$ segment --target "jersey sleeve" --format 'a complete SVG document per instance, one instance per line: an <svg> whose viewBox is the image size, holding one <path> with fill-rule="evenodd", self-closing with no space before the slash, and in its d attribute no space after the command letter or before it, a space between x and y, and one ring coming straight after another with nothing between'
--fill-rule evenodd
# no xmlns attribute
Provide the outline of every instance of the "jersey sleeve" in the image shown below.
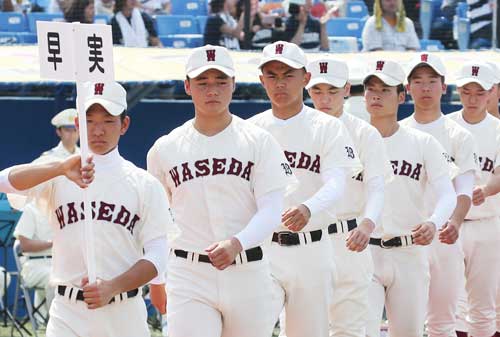
<svg viewBox="0 0 500 337"><path fill-rule="evenodd" d="M282 149L276 140L270 134L265 131L262 131L264 136L262 141L257 148L259 153L252 178L252 184L254 191L255 198L257 199L272 191L280 189L287 191L294 189L297 186L298 182L291 169Z"/></svg>
<svg viewBox="0 0 500 337"><path fill-rule="evenodd" d="M475 175L479 174L479 165L477 155L477 146L476 142L473 137L469 132L465 132L458 137L458 141L456 143L458 147L455 151L455 156L454 161L458 169L457 175L460 175L464 173L469 171L473 171Z"/></svg>
<svg viewBox="0 0 500 337"><path fill-rule="evenodd" d="M162 168L162 165L160 153L160 146L157 141L151 148L148 152L147 157L147 171L153 176L160 181L168 195L170 197L170 193L166 181L164 172Z"/></svg>
<svg viewBox="0 0 500 337"><path fill-rule="evenodd" d="M496 137L495 142L496 146L496 150L494 162L495 162L494 167L495 165L494 170L496 170L500 165L500 127L497 127Z"/></svg>
<svg viewBox="0 0 500 337"><path fill-rule="evenodd" d="M363 180L367 182L372 178L379 176L383 177L385 181L390 181L394 176L390 161L386 151L385 145L381 136L377 130L373 130L369 128L363 131L364 135L362 148L358 149L360 158L363 166Z"/></svg>
<svg viewBox="0 0 500 337"><path fill-rule="evenodd" d="M341 168L346 169L346 174L349 176L354 176L358 174L362 171L362 166L356 149L347 129L342 122L333 118L327 122L328 126L324 129L321 159L321 173L336 168Z"/></svg>
<svg viewBox="0 0 500 337"><path fill-rule="evenodd" d="M166 236L175 230L170 212L170 208L166 193L160 183L154 178L153 178L145 184L144 196L142 208L143 220L143 227L142 227L139 239L142 246L149 241L164 236Z"/></svg>
<svg viewBox="0 0 500 337"><path fill-rule="evenodd" d="M29 203L24 207L23 212L17 224L16 225L14 233L13 232L14 237L19 238L20 235L32 240L35 234L36 220L37 222L36 216L36 212L35 207L33 203Z"/></svg>
<svg viewBox="0 0 500 337"><path fill-rule="evenodd" d="M451 179L450 167L444 156L442 155L445 151L441 144L433 137L429 135L426 135L424 143L423 156L424 154L424 165L427 175L429 183L433 184L432 183L443 176L447 176Z"/></svg>

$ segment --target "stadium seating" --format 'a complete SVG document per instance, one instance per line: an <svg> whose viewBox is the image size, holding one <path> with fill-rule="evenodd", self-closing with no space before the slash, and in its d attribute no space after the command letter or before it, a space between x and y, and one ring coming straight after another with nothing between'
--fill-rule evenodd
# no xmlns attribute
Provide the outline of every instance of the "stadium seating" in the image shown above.
<svg viewBox="0 0 500 337"><path fill-rule="evenodd" d="M160 35L159 38L162 43L164 47L183 48L192 48L199 47L203 45L203 36L200 34L171 34L169 35Z"/></svg>
<svg viewBox="0 0 500 337"><path fill-rule="evenodd" d="M358 39L354 37L342 36L329 36L329 42L330 52L339 53L351 53L359 51Z"/></svg>
<svg viewBox="0 0 500 337"><path fill-rule="evenodd" d="M46 13L41 13L37 12L35 13L28 13L27 15L29 31L36 34L36 21L64 21L64 18L62 13L56 13L52 14Z"/></svg>
<svg viewBox="0 0 500 337"><path fill-rule="evenodd" d="M435 51L444 50L444 46L441 41L437 40L431 40L421 39L420 42L421 50L424 51Z"/></svg>
<svg viewBox="0 0 500 337"><path fill-rule="evenodd" d="M328 36L332 36L339 37L337 36L361 38L361 36L364 24L364 21L357 18L349 18L346 17L342 18L336 18L330 19L327 23L327 30Z"/></svg>
<svg viewBox="0 0 500 337"><path fill-rule="evenodd" d="M156 20L158 35L186 34L201 34L198 27L198 23L195 18L195 17L187 15L156 15Z"/></svg>
<svg viewBox="0 0 500 337"><path fill-rule="evenodd" d="M207 15L207 0L171 0L171 14L176 15L190 15L194 16Z"/></svg>
<svg viewBox="0 0 500 337"><path fill-rule="evenodd" d="M36 34L24 32L0 32L0 45L24 44L33 44L37 42Z"/></svg>
<svg viewBox="0 0 500 337"><path fill-rule="evenodd" d="M356 0L354 1L348 1L346 5L346 17L363 19L368 17L369 15L368 8L365 2Z"/></svg>
<svg viewBox="0 0 500 337"><path fill-rule="evenodd" d="M5 32L28 32L28 26L27 21L25 15L21 13L9 12L0 12L0 31Z"/></svg>

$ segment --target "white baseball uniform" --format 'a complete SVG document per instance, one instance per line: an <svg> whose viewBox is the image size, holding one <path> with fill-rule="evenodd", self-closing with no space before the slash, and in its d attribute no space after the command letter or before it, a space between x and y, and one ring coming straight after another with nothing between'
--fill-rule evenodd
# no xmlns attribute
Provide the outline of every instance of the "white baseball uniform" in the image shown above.
<svg viewBox="0 0 500 337"><path fill-rule="evenodd" d="M389 322L389 332L392 337L422 337L427 304L430 274L427 247L413 244L412 231L416 226L426 221L439 222L437 219L429 218L425 211L423 195L427 184L449 179L449 167L442 154L444 150L434 138L422 132L401 125L392 136L384 138L387 154L391 162L395 177L385 187L385 198L383 215L372 236L370 244L374 265L374 278L369 291L369 321L366 334L370 337L380 336L380 325L384 304ZM451 214L451 206L448 214L445 214L447 220ZM380 238L384 247L380 246Z"/></svg>
<svg viewBox="0 0 500 337"><path fill-rule="evenodd" d="M258 243L247 247L238 235L246 229L254 215L258 213L259 200L269 194L278 191L282 194L292 180L293 175L278 144L268 133L233 115L231 122L224 130L213 136L205 136L196 130L192 119L157 141L148 153L148 170L162 182L170 198L173 216L181 233L171 241L167 281L168 299L167 309L169 337L251 337L270 336L278 316L277 312L283 303L276 292L268 261ZM234 264L221 271L212 266L205 250L214 243L229 239L234 236L238 237L245 251L237 256Z"/></svg>
<svg viewBox="0 0 500 337"><path fill-rule="evenodd" d="M82 190L74 183L61 176L37 187L31 193L35 195L39 209L45 211L53 230L53 249L51 283L56 286L56 294L50 309L50 318L47 330L47 337L149 336L146 308L139 289L115 296L113 302L98 309L92 310L87 309L80 286L83 278L87 275L85 248L83 202ZM96 252L96 274L99 279L109 280L125 272L143 257L143 248L145 244L157 239L166 239L168 226L171 222L166 194L159 182L146 172L120 156L117 148L105 155L94 155L95 173L94 181L87 189L92 208L95 254Z"/></svg>
<svg viewBox="0 0 500 337"><path fill-rule="evenodd" d="M498 253L498 247L500 243L500 210L498 206L500 202L500 197L498 195L487 198L481 206L472 206L466 217L461 229L461 239L465 257L465 272L468 307L467 321L469 334L475 337L492 336L496 330L496 304L497 290L500 274L500 257ZM464 120L462 111L458 111L447 116L471 132L477 143L479 162L481 171L479 177L476 177L475 186L485 185L500 164L500 121L489 114L480 122L475 124L469 124Z"/></svg>
<svg viewBox="0 0 500 337"><path fill-rule="evenodd" d="M80 154L80 148L77 146L75 146L75 151L72 153L67 150L63 145L62 142L59 142L58 145L51 149L42 153L41 157L49 156L52 157L59 159L64 159L72 155L76 154ZM36 159L35 162L37 162Z"/></svg>
<svg viewBox="0 0 500 337"><path fill-rule="evenodd" d="M346 247L346 241L349 231L355 228L359 222L367 217L376 224L383 207L383 199L376 206L374 212L379 214L369 214L367 207L367 182L373 179L379 179L382 183L382 193L385 177L393 176L385 150L384 142L378 130L363 120L345 112L339 118L346 127L354 143L363 167L363 172L359 175L348 178L344 195L333 208L338 220L328 228L332 242L334 260L336 269L334 285L334 294L332 304L330 308L330 336L357 337L366 337L366 329L368 305L368 291L373 275L373 264L370 249L366 249L361 252L353 252Z"/></svg>
<svg viewBox="0 0 500 337"><path fill-rule="evenodd" d="M285 299L286 325L286 336L291 337L315 336L320 337L328 336L329 332L328 312L331 299L334 268L333 254L330 240L326 239L328 226L334 216L327 210L317 212L311 211L312 215L305 227L296 236L297 242L290 246L288 240L295 235L282 225L273 235L273 241L268 249L272 272L280 284L282 295ZM322 175L333 169L345 169L350 176L361 172L361 166L352 141L345 126L337 119L304 105L302 111L294 117L284 120L276 118L271 110L255 115L250 121L270 132L280 144L294 173L300 182L299 187L285 198L285 210L306 202L325 184Z"/></svg>
<svg viewBox="0 0 500 337"><path fill-rule="evenodd" d="M457 302L460 292L461 280L464 272L463 253L460 241L450 245L441 243L438 238L439 232L436 232L436 236L430 246L430 270L431 276L429 290L429 299L427 317L427 329L430 337L448 337L455 336ZM401 122L402 125L415 128L431 135L440 143L445 151L443 155L450 165L450 176L454 178L468 173L478 174L478 166L476 160L476 148L475 141L469 132L452 120L443 116L432 122L424 124L418 123L413 114ZM432 212L437 198L429 187L425 194L425 203L428 217ZM467 194L472 196L472 189Z"/></svg>

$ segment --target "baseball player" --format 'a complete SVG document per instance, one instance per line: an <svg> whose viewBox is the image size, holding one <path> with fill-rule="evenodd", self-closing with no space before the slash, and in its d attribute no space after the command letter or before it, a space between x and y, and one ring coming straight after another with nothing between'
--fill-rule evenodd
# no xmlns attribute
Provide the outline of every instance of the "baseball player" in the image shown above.
<svg viewBox="0 0 500 337"><path fill-rule="evenodd" d="M153 177L124 159L118 152L118 143L121 135L125 134L130 124L130 119L126 114L126 93L122 86L115 82L103 83L86 83L84 97L87 120L89 149L93 153L96 173L94 181L86 190L92 209L94 235L91 239L95 248L97 282L89 285L85 255L83 197L80 190L63 178L56 178L36 189L37 202L49 217L54 232L51 282L56 288L56 295L51 305L47 336L53 337L84 336L149 336L146 308L141 296L141 286L155 278L152 282L165 283L162 279L165 270L167 246L166 234L170 220L167 197L160 183Z"/></svg>
<svg viewBox="0 0 500 337"><path fill-rule="evenodd" d="M369 292L369 314L367 332L368 337L380 336L380 325L384 304L389 322L389 334L393 337L422 337L428 298L429 280L429 262L425 245L429 245L433 239L437 229L442 227L450 217L456 205L456 197L450 177L448 164L442 154L444 149L432 136L414 129L401 125L397 121L398 105L405 101L405 93L403 83L406 76L400 65L390 60L379 60L370 65L370 74L364 79L366 105L371 117L371 124L376 127L384 139L387 153L391 163L395 177L385 187L385 200L382 218L369 241L374 264L374 277ZM430 216L425 212L423 195L428 184L436 196L434 210Z"/></svg>
<svg viewBox="0 0 500 337"><path fill-rule="evenodd" d="M334 283L334 296L330 311L330 336L341 336L362 337L366 336L366 323L368 300L368 290L373 274L373 266L370 250L366 249L371 234L382 211L384 195L384 178L392 175L382 138L377 130L367 122L343 111L344 97L349 96L349 70L346 63L332 59L322 59L308 63L307 70L311 75L311 79L306 87L316 109L338 118L344 123L358 152L363 168L362 174L348 178L344 195L335 206L337 221L329 225L328 231L331 235L336 271L336 279Z"/></svg>
<svg viewBox="0 0 500 337"><path fill-rule="evenodd" d="M493 86L493 90L492 90L490 99L488 103L487 111L493 116L500 119L499 99L500 101L500 67L494 62L485 62L494 70L493 75L495 78Z"/></svg>
<svg viewBox="0 0 500 337"><path fill-rule="evenodd" d="M357 174L361 171L361 165L351 139L344 125L337 119L303 105L303 90L310 80L310 73L306 71L307 60L303 51L296 44L279 41L265 47L259 67L261 71L260 80L271 102L272 108L251 118L252 122L268 131L277 139L285 153L289 163L300 183L298 188L285 198L285 202L281 226L273 233L269 253L272 271L278 281L285 300L286 325L285 332L288 337L304 337L308 336L323 337L329 335L328 311L332 296L332 289L334 266L332 247L328 234L328 227L332 222L331 207L343 198L347 177ZM361 249L363 244L361 237L350 241L350 246L355 249Z"/></svg>
<svg viewBox="0 0 500 337"><path fill-rule="evenodd" d="M457 197L457 205L451 217L437 233L430 247L430 272L429 299L427 317L427 329L430 337L446 337L455 336L457 302L464 270L462 246L457 241L460 227L470 207L474 180L474 175L478 173L478 168L475 142L471 134L455 122L444 116L441 111L441 97L446 91L445 77L446 69L440 58L434 54L422 53L417 55L411 60L406 73L408 82L407 89L413 99L415 107L415 113L400 123L407 127L411 127L432 135L442 146L445 150L442 154L449 164L450 171ZM425 206L429 216L433 210L436 200L430 189L425 193Z"/></svg>
<svg viewBox="0 0 500 337"><path fill-rule="evenodd" d="M185 92L192 97L196 117L155 142L148 154L148 170L162 182L171 201L172 213L181 233L171 241L172 249L169 256L168 295L168 336L173 337L258 337L271 335L282 303L276 292L268 262L260 246L279 224L285 191L295 178L278 144L269 133L231 114L229 108L235 86L235 72L233 62L226 48L208 45L193 50L186 63ZM154 290L152 298L160 295Z"/></svg>
<svg viewBox="0 0 500 337"><path fill-rule="evenodd" d="M475 179L472 200L473 205L465 217L461 230L461 237L465 260L465 286L467 294L467 322L469 335L476 337L489 337L494 335L497 329L496 324L496 300L500 271L500 259L498 255L498 246L500 242L500 224L498 204L500 200L496 194L500 191L500 171L498 167L500 163L500 121L486 112L495 79L491 67L481 62L464 63L456 77L458 90L463 109L448 116L471 132L477 143L480 168L480 175Z"/></svg>
<svg viewBox="0 0 500 337"><path fill-rule="evenodd" d="M26 283L30 287L42 288L45 290L35 292L34 306L39 307L44 298L46 299L45 306L40 308L41 314L45 316L54 295L54 288L49 285L51 262L52 231L47 219L43 215L37 208L35 202L30 202L22 208L22 214L17 224L13 235L19 240L21 249L24 256L22 263L21 273ZM52 118L51 123L55 128L60 141L57 146L45 152L37 159L33 162L46 162L57 159L64 159L74 154L79 154L80 151L76 144L78 140L78 132L75 126L75 119L77 115L76 109L67 109L60 112Z"/></svg>

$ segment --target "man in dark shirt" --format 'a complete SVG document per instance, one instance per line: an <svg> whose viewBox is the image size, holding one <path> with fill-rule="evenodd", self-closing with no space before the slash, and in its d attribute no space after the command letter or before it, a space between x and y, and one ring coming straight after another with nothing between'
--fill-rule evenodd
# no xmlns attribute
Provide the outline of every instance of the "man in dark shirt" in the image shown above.
<svg viewBox="0 0 500 337"><path fill-rule="evenodd" d="M312 0L306 0L304 5L300 5L300 10L298 14L290 15L285 24L286 28L285 32L286 40L289 42L295 43L305 50L316 50L329 51L329 45L328 36L326 30L326 24L321 24L318 19L311 16L310 11L312 4ZM298 2L293 0L289 2L291 5Z"/></svg>

